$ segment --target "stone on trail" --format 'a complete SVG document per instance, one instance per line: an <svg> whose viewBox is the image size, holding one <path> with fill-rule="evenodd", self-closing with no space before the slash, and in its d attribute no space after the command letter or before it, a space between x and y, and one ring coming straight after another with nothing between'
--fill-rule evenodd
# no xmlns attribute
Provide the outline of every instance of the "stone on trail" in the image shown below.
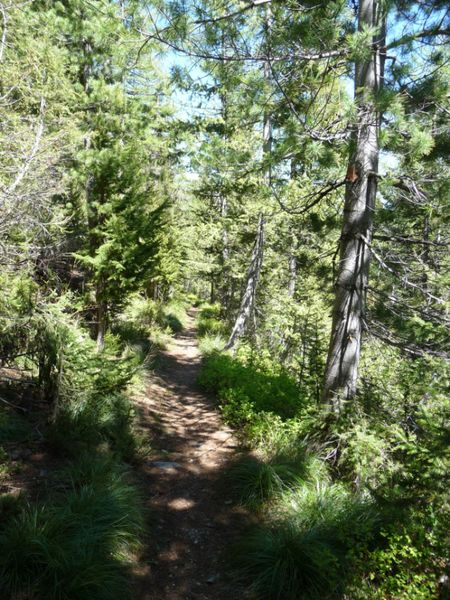
<svg viewBox="0 0 450 600"><path fill-rule="evenodd" d="M174 469L182 467L179 463L170 461L152 461L151 464L156 467L158 468L165 469Z"/></svg>

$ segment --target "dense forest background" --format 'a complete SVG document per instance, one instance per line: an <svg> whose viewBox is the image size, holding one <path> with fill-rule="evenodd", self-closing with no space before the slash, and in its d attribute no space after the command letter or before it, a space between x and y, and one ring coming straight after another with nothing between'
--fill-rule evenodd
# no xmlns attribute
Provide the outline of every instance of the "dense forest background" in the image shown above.
<svg viewBox="0 0 450 600"><path fill-rule="evenodd" d="M216 398L225 421L236 429L247 454L230 473L237 502L251 508L260 522L243 535L231 568L249 597L281 599L323 598L424 599L449 597L449 349L450 183L448 2L393 0L328 1L0 0L0 486L0 587L2 599L124 600L128 592L126 569L140 550L148 526L142 514L140 494L128 472L150 449L137 430L133 398L160 347L183 328L187 308L195 305L203 364L199 383ZM52 484L24 486L18 456L41 444L55 462Z"/></svg>

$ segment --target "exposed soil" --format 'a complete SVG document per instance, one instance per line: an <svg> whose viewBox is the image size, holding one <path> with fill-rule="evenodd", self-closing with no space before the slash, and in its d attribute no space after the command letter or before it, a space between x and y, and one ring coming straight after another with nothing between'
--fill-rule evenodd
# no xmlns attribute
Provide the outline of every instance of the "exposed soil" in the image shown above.
<svg viewBox="0 0 450 600"><path fill-rule="evenodd" d="M6 367L0 367L0 403L2 410L11 415L25 417L24 424L26 428L22 439L10 439L2 440L1 448L3 453L0 457L0 494L9 494L15 496L23 495L31 502L35 502L46 495L50 474L60 466L61 459L51 455L45 445L43 436L41 432L45 427L50 413L49 403L42 400L32 380L20 370Z"/></svg>
<svg viewBox="0 0 450 600"><path fill-rule="evenodd" d="M238 445L232 431L224 425L211 400L201 392L196 381L200 366L200 357L195 338L194 315L192 311L187 329L177 336L161 357L160 365L152 377L145 397L138 399L144 429L148 432L154 452L138 472L149 510L151 536L135 578L136 600L233 600L241 595L233 583L226 575L224 551L246 521L246 516L242 510L233 507L225 476L228 465L238 454Z"/></svg>

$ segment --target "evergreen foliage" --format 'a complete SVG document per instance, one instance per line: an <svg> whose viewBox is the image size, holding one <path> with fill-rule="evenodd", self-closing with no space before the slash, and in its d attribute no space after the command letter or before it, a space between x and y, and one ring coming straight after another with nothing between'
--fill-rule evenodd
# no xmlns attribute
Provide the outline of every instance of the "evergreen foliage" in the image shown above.
<svg viewBox="0 0 450 600"><path fill-rule="evenodd" d="M0 482L7 481L15 467L8 458L15 447L40 443L58 465L53 491L41 489L38 497L0 496L0 596L6 599L111 600L128 597L127 569L145 528L138 493L123 465L140 459L144 443L137 433L131 387L141 380L155 353L185 329L188 306L195 305L203 364L199 384L216 398L225 421L237 430L250 456L236 463L229 475L236 501L255 510L261 525L245 537L236 552L239 576L254 598L443 599L449 590L448 520L449 330L449 98L448 3L440 0L289 1L157 0L0 0L0 405Z"/></svg>

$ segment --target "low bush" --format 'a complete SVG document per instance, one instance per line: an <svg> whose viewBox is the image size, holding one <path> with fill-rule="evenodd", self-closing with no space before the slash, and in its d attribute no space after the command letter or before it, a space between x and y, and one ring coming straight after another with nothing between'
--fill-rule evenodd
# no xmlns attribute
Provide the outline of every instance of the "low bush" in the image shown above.
<svg viewBox="0 0 450 600"><path fill-rule="evenodd" d="M60 372L58 398L55 404L51 421L46 431L46 438L53 450L63 455L74 456L84 449L93 448L105 443L124 460L131 460L137 448L137 440L133 430L134 411L125 390L140 367L140 358L134 353L120 348L120 339L109 334L106 338L103 353L98 353L94 342L83 331L78 331L78 337L72 336L66 345L60 363Z"/></svg>
<svg viewBox="0 0 450 600"><path fill-rule="evenodd" d="M25 442L32 434L32 430L30 425L26 420L9 408L5 407L0 407L0 444L11 442Z"/></svg>
<svg viewBox="0 0 450 600"><path fill-rule="evenodd" d="M220 335L213 335L205 334L199 341L199 349L202 355L206 357L212 354L219 353L223 351L226 344L226 340Z"/></svg>
<svg viewBox="0 0 450 600"><path fill-rule="evenodd" d="M300 388L294 380L282 368L272 364L269 369L253 355L240 354L236 358L225 354L213 354L207 358L200 375L199 381L203 388L216 394L221 403L224 416L228 423L235 426L240 426L250 423L257 414L263 412L272 412L284 420L299 414L304 407Z"/></svg>
<svg viewBox="0 0 450 600"><path fill-rule="evenodd" d="M23 334L14 347L8 344L8 362L12 353L26 353L26 363L18 356L14 368L26 367L28 377L34 378L43 403L38 433L43 433L45 444L68 465L59 471L47 487L39 487L39 501L8 495L0 495L0 598L7 600L29 599L36 600L123 600L128 597L129 564L144 527L140 499L119 461L133 461L140 449L140 441L134 430L134 410L129 397L129 387L138 380L148 347L135 345L145 336L147 315L143 309L140 320L128 321L128 328L106 336L104 351L98 352L95 343L75 312L70 293L28 306L23 325ZM0 443L7 447L37 440L36 429L23 417L6 407L0 410ZM65 460L79 458L67 464Z"/></svg>
<svg viewBox="0 0 450 600"><path fill-rule="evenodd" d="M324 420L320 405L311 403L291 376L265 356L258 356L242 347L234 357L219 350L207 353L200 379L203 388L217 395L225 420L237 429L254 454L233 466L229 473L230 485L237 501L259 512L261 525L243 537L241 544L233 550L233 561L239 578L255 600L304 600L343 598L350 600L407 600L423 600L438 596L438 582L450 563L447 527L450 512L445 472L448 443L449 402L435 394L425 395L405 421L371 409L365 396L355 400L351 413L342 415L339 421L328 426L326 438L323 433Z"/></svg>
<svg viewBox="0 0 450 600"><path fill-rule="evenodd" d="M158 317L158 323L164 328L168 328L173 333L180 333L186 326L186 302L174 299L161 306L160 313Z"/></svg>
<svg viewBox="0 0 450 600"><path fill-rule="evenodd" d="M278 426L271 437L270 443L265 448L262 444L254 455L243 459L234 464L230 469L229 474L231 485L239 502L254 507L262 507L265 502L272 502L288 491L294 489L307 482L319 484L330 482L330 476L327 469L326 463L310 450L305 442L299 439L295 428L291 428L291 435Z"/></svg>
<svg viewBox="0 0 450 600"><path fill-rule="evenodd" d="M133 346L137 344L142 346L143 342L147 341L148 346L145 346L147 353L154 347L158 349L164 349L167 345L172 334L182 331L186 325L186 312L187 304L183 299L175 300L164 303L146 298L136 293L131 299L119 318L114 328L123 340L129 343Z"/></svg>
<svg viewBox="0 0 450 600"><path fill-rule="evenodd" d="M220 319L221 313L221 308L220 304L216 303L203 303L200 308L198 316L198 321L201 321L201 319Z"/></svg>
<svg viewBox="0 0 450 600"><path fill-rule="evenodd" d="M135 459L139 448L139 441L133 429L134 410L130 401L125 395L118 393L98 398L89 398L66 404L60 410L56 418L48 427L46 433L46 439L53 450L65 456L75 456L84 449L94 449L106 443L113 453L122 459L128 461Z"/></svg>
<svg viewBox="0 0 450 600"><path fill-rule="evenodd" d="M228 475L232 489L239 503L246 505L251 508L261 508L265 502L274 500L282 494L286 489L300 478L303 473L302 465L294 463L278 461L268 462L252 457L248 457L234 464L230 469Z"/></svg>
<svg viewBox="0 0 450 600"><path fill-rule="evenodd" d="M223 338L224 340L223 347L225 344L225 339L228 334L228 329L224 322L220 319L221 309L220 304L212 304L204 303L201 307L198 313L196 322L197 326L198 335L200 339L205 338L213 338L218 339Z"/></svg>

